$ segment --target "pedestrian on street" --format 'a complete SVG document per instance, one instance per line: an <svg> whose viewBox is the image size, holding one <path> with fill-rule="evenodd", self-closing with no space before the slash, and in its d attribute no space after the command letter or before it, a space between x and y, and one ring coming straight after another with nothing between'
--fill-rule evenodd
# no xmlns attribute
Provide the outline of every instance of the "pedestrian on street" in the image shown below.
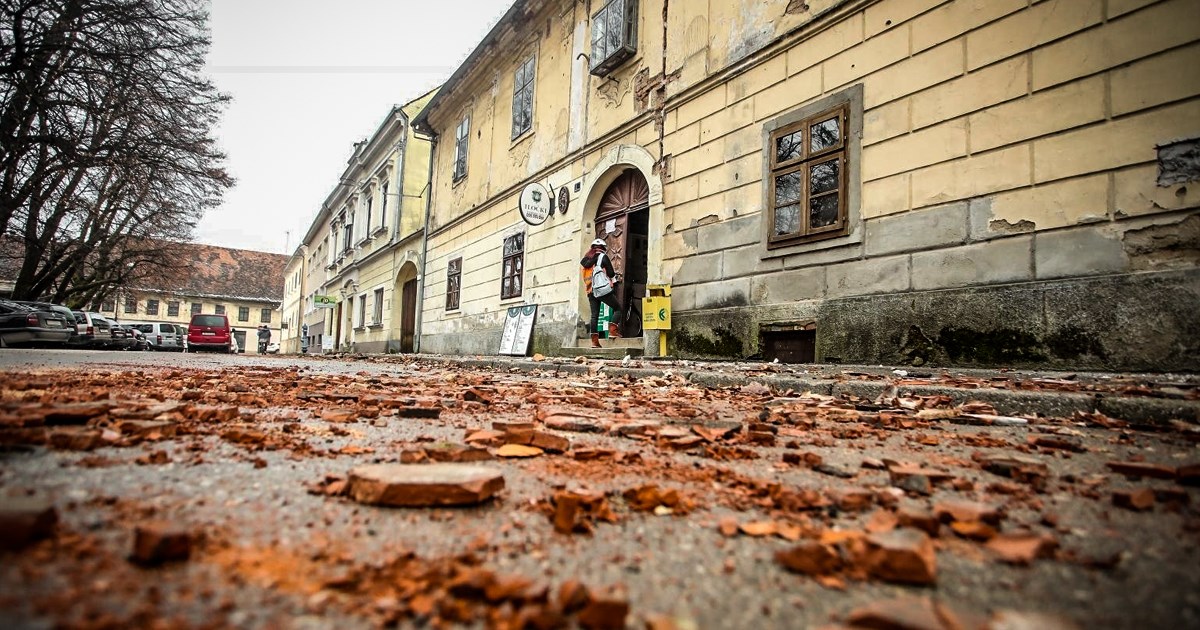
<svg viewBox="0 0 1200 630"><path fill-rule="evenodd" d="M271 334L270 328L265 325L260 325L257 332L258 340L258 350L261 355L265 353L270 342Z"/></svg>
<svg viewBox="0 0 1200 630"><path fill-rule="evenodd" d="M616 314L622 312L616 296L615 285L621 279L615 272L607 253L607 246L604 240L596 238L586 254L580 261L591 313L589 328L592 349L602 347L599 340L598 325L600 303L606 304ZM608 334L611 339L621 337L617 323L609 321Z"/></svg>

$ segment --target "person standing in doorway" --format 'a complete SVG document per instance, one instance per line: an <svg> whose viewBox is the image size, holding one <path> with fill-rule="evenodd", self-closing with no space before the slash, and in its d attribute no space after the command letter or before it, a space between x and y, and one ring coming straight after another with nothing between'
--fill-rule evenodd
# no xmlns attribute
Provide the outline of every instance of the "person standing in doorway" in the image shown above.
<svg viewBox="0 0 1200 630"><path fill-rule="evenodd" d="M601 303L605 304L616 314L622 312L613 286L619 281L607 253L607 246L604 240L596 239L591 243L591 247L581 261L582 271L590 308L590 321L589 328L592 348L600 348L599 334L597 330ZM610 322L608 332L610 338L616 338L621 336L616 322ZM596 278L598 270L602 270L607 282Z"/></svg>

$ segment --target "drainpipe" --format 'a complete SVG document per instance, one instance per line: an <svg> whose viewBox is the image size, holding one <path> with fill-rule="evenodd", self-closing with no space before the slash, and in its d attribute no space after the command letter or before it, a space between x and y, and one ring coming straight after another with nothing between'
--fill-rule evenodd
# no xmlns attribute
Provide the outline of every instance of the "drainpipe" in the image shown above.
<svg viewBox="0 0 1200 630"><path fill-rule="evenodd" d="M417 294L418 306L416 313L414 340L414 353L420 353L421 347L423 316L423 306L424 286L427 267L428 238L432 196L432 183L435 153L438 136L429 128L428 137L430 144L427 181L425 189L426 195L426 204L423 228L421 263L419 273Z"/></svg>
<svg viewBox="0 0 1200 630"><path fill-rule="evenodd" d="M404 236L401 232L402 208L404 201L404 171L407 149L407 138L410 131L409 122L406 115L401 111L401 117L404 127L404 132L398 144L399 164L396 169L396 176L395 187L398 200L396 204L394 224L390 241L398 242Z"/></svg>

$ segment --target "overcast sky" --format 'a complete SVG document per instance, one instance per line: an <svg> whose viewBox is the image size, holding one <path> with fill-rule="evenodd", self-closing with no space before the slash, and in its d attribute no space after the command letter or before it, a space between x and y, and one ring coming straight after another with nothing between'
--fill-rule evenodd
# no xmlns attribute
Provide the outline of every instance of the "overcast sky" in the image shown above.
<svg viewBox="0 0 1200 630"><path fill-rule="evenodd" d="M217 133L237 185L226 195L222 206L210 211L197 227L196 240L207 244L291 254L344 169L355 142L371 135L393 106L412 100L445 80L511 4L511 0L212 0L209 70L219 89L233 97Z"/></svg>

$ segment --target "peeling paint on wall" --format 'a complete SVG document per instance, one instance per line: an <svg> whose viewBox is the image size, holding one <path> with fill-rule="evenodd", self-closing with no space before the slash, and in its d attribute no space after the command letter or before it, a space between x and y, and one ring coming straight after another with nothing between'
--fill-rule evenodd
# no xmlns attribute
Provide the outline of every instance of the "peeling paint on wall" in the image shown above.
<svg viewBox="0 0 1200 630"><path fill-rule="evenodd" d="M806 12L809 10L809 6L805 0L791 0L785 10L785 14L797 14Z"/></svg>
<svg viewBox="0 0 1200 630"><path fill-rule="evenodd" d="M1124 234L1123 243L1125 251L1130 258L1132 267L1136 270L1153 270L1177 268L1190 268L1200 265L1200 215L1193 215L1179 222L1166 225L1155 225L1136 230L1129 230Z"/></svg>
<svg viewBox="0 0 1200 630"><path fill-rule="evenodd" d="M1159 171L1157 181L1158 186L1163 187L1200 180L1200 139L1193 138L1157 146Z"/></svg>
<svg viewBox="0 0 1200 630"><path fill-rule="evenodd" d="M1013 222L1006 219L994 219L989 222L989 228L993 231L1005 233L1019 233L1030 232L1036 229L1036 224L1032 221L1024 219Z"/></svg>

